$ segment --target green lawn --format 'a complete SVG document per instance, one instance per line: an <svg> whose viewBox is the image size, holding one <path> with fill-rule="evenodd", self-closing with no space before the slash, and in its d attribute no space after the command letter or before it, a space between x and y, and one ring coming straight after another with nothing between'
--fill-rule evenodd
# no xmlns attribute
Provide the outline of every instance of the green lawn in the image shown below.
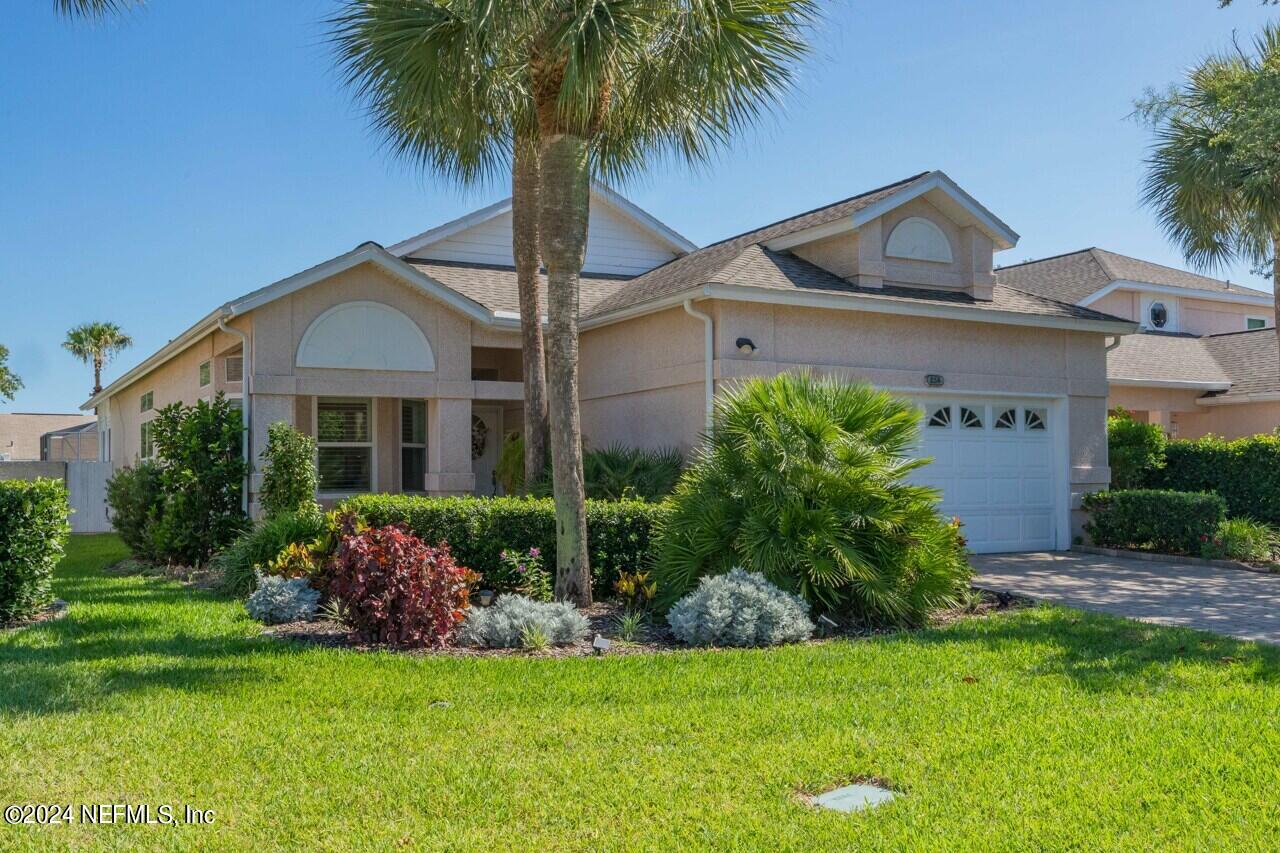
<svg viewBox="0 0 1280 853"><path fill-rule="evenodd" d="M1064 849L1135 848L1268 849L1280 835L1280 650L1047 607L963 622L923 633L762 652L692 653L597 659L431 659L295 647L260 637L239 603L158 579L105 577L100 568L125 554L113 537L74 538L59 574L57 593L72 603L67 618L0 635L0 801L7 803L150 803L215 809L213 826L0 826L0 847L314 848L655 849ZM793 796L863 774L887 778L908 795L872 813L855 816L812 811Z"/></svg>

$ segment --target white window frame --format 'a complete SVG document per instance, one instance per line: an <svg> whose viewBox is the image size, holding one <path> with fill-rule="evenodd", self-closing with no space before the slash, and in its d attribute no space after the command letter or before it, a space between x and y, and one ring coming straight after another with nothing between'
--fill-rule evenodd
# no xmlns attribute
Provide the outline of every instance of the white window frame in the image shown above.
<svg viewBox="0 0 1280 853"><path fill-rule="evenodd" d="M370 486L369 493L379 493L378 472L378 397L369 397L330 395L318 395L312 397L312 430L317 443L317 451L315 462L318 474L318 455L321 447L353 447L370 449ZM370 412L370 442L321 442L319 438L319 429L318 412L319 402L322 398L327 400L348 401L362 401L368 403ZM318 486L317 496L324 499L337 499L365 493L360 491L321 491Z"/></svg>
<svg viewBox="0 0 1280 853"><path fill-rule="evenodd" d="M1140 324L1146 330L1161 332L1180 332L1180 307L1176 298L1168 296L1146 294L1141 297L1140 304L1141 309ZM1150 315L1152 307L1156 304L1162 304L1166 309L1168 316L1166 324L1162 327L1156 327L1151 321Z"/></svg>
<svg viewBox="0 0 1280 853"><path fill-rule="evenodd" d="M198 365L198 381L200 389L210 386L213 381L213 371L212 360L207 360Z"/></svg>
<svg viewBox="0 0 1280 853"><path fill-rule="evenodd" d="M1251 316L1245 316L1245 331L1260 330L1268 328L1268 322L1265 317ZM1256 322L1261 323L1261 326L1251 326L1250 324Z"/></svg>
<svg viewBox="0 0 1280 853"><path fill-rule="evenodd" d="M151 446L149 452L147 447L148 441L147 433L151 431L150 428L154 421L154 417L141 422L139 435L140 439L139 455L139 459L144 460L150 460L155 458L154 437L153 434L149 440Z"/></svg>
<svg viewBox="0 0 1280 853"><path fill-rule="evenodd" d="M429 470L428 433L428 408L426 399L408 398L402 398L398 400L399 405L398 432L398 446L401 451L405 449L421 449L423 453L423 467L424 475ZM403 431L403 408L407 402L422 406L423 424L423 442L405 442ZM400 482L399 486L402 492L406 491L404 486L403 453L400 453ZM425 478L424 482L419 484L417 489L408 490L408 493L418 494L426 491Z"/></svg>
<svg viewBox="0 0 1280 853"><path fill-rule="evenodd" d="M150 411L154 410L154 391L152 390L143 393L140 397L140 412L144 413Z"/></svg>

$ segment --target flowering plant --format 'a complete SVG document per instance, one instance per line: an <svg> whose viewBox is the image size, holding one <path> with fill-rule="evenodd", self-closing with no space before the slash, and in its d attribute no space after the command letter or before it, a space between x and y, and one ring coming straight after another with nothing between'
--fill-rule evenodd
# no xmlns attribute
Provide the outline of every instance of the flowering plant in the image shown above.
<svg viewBox="0 0 1280 853"><path fill-rule="evenodd" d="M395 646L445 646L450 643L469 606L470 587L480 576L455 562L446 543L431 547L399 525L358 531L353 516L343 522L343 533L333 564L329 593L349 607L350 623L362 638Z"/></svg>
<svg viewBox="0 0 1280 853"><path fill-rule="evenodd" d="M552 597L552 578L543 564L540 549L534 547L525 552L521 552L504 549L501 553L502 576L509 588L536 601L550 601Z"/></svg>

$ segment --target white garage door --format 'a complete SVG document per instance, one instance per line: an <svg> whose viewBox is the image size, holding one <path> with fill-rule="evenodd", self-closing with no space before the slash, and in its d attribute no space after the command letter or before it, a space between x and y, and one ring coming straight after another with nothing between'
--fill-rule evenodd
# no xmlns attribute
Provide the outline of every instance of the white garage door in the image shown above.
<svg viewBox="0 0 1280 853"><path fill-rule="evenodd" d="M941 512L961 518L970 549L979 553L1054 549L1056 545L1055 526L1054 449L1056 441L1047 403L992 400L922 401L922 455L933 457L934 461L913 475L913 480L942 490Z"/></svg>

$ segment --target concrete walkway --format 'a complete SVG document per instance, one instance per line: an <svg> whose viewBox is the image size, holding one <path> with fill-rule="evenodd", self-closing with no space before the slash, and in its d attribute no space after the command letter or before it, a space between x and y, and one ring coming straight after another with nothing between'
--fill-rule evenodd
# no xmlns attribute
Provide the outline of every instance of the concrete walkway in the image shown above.
<svg viewBox="0 0 1280 853"><path fill-rule="evenodd" d="M1241 639L1280 644L1280 577L1230 569L1062 552L974 556L975 585L985 589L1010 592L1035 599L1167 625L1201 629Z"/></svg>

